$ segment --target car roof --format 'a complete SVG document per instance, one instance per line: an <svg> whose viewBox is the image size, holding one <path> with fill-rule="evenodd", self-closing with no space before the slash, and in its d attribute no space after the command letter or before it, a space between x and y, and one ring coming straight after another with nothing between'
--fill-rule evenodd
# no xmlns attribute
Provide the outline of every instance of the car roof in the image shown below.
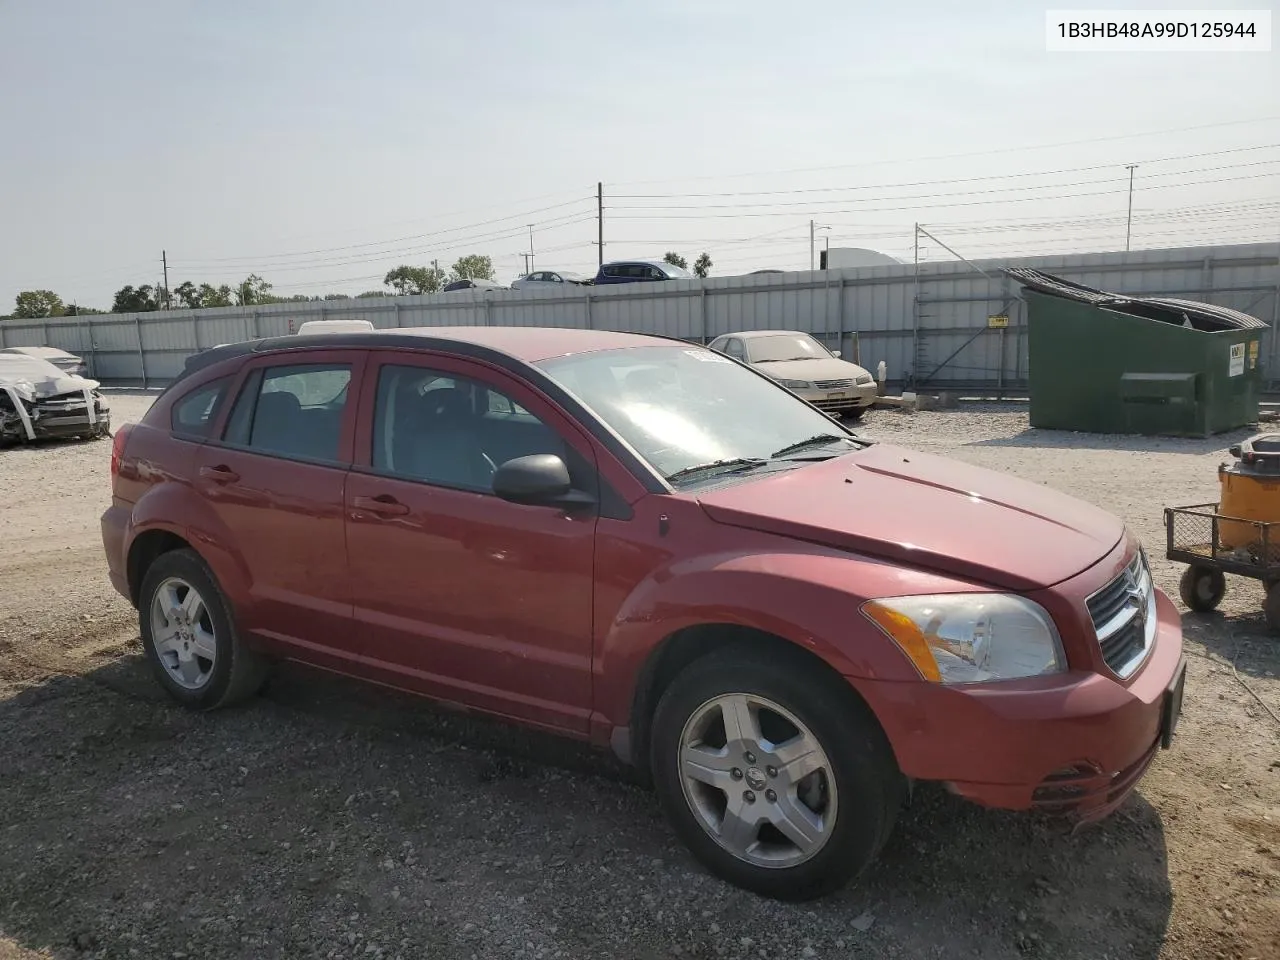
<svg viewBox="0 0 1280 960"><path fill-rule="evenodd" d="M302 337L290 335L222 345L192 356L187 361L187 372L231 356L306 348L361 348L394 347L429 349L471 348L468 352L500 354L526 364L575 354L619 349L679 344L691 349L700 345L677 339L612 331L552 327L470 326L440 327L391 328L357 333L319 333Z"/></svg>

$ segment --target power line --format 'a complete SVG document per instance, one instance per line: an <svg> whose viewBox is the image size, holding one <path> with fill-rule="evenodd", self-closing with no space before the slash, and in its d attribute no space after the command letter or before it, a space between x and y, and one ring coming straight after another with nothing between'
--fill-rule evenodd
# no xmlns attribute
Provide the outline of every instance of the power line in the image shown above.
<svg viewBox="0 0 1280 960"><path fill-rule="evenodd" d="M581 198L503 217L446 228L436 231L397 238L309 250L259 255L245 255L232 257L206 258L192 257L185 262L194 264L228 263L235 262L257 263L265 260L308 256L316 254L329 253L429 239L449 234L527 217L535 214L583 203L595 198Z"/></svg>
<svg viewBox="0 0 1280 960"><path fill-rule="evenodd" d="M708 180L780 175L863 168L882 165L969 158L1107 142L1244 125L1280 120L1280 116L1271 115L1159 130L1120 134L1017 147L1005 147L958 153L867 161L857 163L726 174L711 174L679 178L621 181L618 185L635 185L690 182Z"/></svg>
<svg viewBox="0 0 1280 960"><path fill-rule="evenodd" d="M320 258L307 261L286 261L277 264L266 260L250 261L238 268L223 268L227 270L262 269L277 272L292 272L319 268L325 266L338 266L382 262L409 257L419 257L432 252L454 250L479 243L493 242L525 235L526 228L514 227L506 230L461 237L452 237L434 244L389 250L348 257ZM535 224L545 230L552 230L575 225L595 218L568 213L565 217L545 221ZM210 272L207 268L203 270L195 261L182 261L182 266L195 272Z"/></svg>
<svg viewBox="0 0 1280 960"><path fill-rule="evenodd" d="M1013 197L950 203L930 204L930 206L940 208L1028 202L1044 202L1100 196L1109 196L1126 192L1122 189L1037 197ZM744 212L727 214L707 213L677 213L617 216L616 219L635 220L695 219L726 219L795 216L790 211L773 211L769 212ZM1276 175L1267 173L1172 184L1156 184L1144 189L1150 190L1191 187L1254 179ZM920 210L920 204L904 206L868 207L852 209L813 211L825 216L834 215L911 210ZM960 193L953 196L973 195L970 193ZM882 198L887 200L908 199L904 198Z"/></svg>
<svg viewBox="0 0 1280 960"><path fill-rule="evenodd" d="M827 200L787 201L769 201L721 204L656 204L619 206L611 208L616 211L635 210L701 210L798 207L819 212L816 204L848 202L858 203L888 200L920 200L1056 189L1127 182L1127 177L1108 178L1019 186L995 187L978 190L966 190L950 192L879 197L864 200L855 198L835 198ZM1280 163L1280 157L1276 159L1168 172L1161 174L1152 174L1148 179L1159 177L1177 177L1201 173L1257 167Z"/></svg>
<svg viewBox="0 0 1280 960"><path fill-rule="evenodd" d="M746 196L792 195L837 192L844 192L905 187L946 185L1008 179L1025 178L1116 169L1116 163L1108 163L1041 171L985 175L961 178L951 178L881 184L802 188L774 190L719 192L705 193L623 194L612 194L610 200L627 199L711 198ZM1261 145L1143 160L1143 165L1280 148L1280 144ZM1174 171L1170 173L1187 173L1196 171Z"/></svg>

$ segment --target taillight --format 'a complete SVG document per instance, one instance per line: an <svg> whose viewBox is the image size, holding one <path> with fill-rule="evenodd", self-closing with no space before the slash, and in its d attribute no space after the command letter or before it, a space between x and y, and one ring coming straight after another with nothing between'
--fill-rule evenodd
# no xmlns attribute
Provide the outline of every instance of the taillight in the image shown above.
<svg viewBox="0 0 1280 960"><path fill-rule="evenodd" d="M113 437L113 441L110 465L110 471L113 478L118 476L127 441L127 437L133 425L126 423L118 427Z"/></svg>

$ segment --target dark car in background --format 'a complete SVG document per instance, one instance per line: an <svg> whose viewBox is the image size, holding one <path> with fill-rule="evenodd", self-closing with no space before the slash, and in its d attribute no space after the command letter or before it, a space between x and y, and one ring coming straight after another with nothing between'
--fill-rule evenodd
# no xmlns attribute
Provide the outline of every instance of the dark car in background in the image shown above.
<svg viewBox="0 0 1280 960"><path fill-rule="evenodd" d="M608 284L694 279L693 274L682 268L663 261L633 261L629 260L605 263L600 266L594 281L595 285Z"/></svg>

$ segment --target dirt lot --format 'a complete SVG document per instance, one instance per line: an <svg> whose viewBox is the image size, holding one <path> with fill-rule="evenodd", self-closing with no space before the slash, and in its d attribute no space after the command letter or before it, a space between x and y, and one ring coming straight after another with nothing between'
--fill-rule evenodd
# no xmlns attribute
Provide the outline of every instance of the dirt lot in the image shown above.
<svg viewBox="0 0 1280 960"><path fill-rule="evenodd" d="M840 896L802 907L763 901L708 878L674 841L652 799L603 757L489 723L436 713L420 702L290 668L280 670L262 697L241 709L196 716L169 705L144 671L133 612L108 586L96 525L108 491L109 442L73 443L0 451L0 925L0 960L37 957L606 958L776 957L1179 958L1280 958L1280 720L1280 641L1264 632L1257 585L1233 579L1222 614L1185 617L1190 671L1183 722L1174 749L1160 756L1130 802L1108 822L1073 835L1054 822L978 810L935 789L920 790L873 873ZM1161 586L1174 593L1180 569L1162 559L1161 507L1214 499L1216 466L1233 437L1198 442L1030 432L1024 413L977 408L956 413L875 414L867 434L1011 472L1085 497L1128 519L1149 546ZM150 397L118 393L112 400L116 423L139 416Z"/></svg>

